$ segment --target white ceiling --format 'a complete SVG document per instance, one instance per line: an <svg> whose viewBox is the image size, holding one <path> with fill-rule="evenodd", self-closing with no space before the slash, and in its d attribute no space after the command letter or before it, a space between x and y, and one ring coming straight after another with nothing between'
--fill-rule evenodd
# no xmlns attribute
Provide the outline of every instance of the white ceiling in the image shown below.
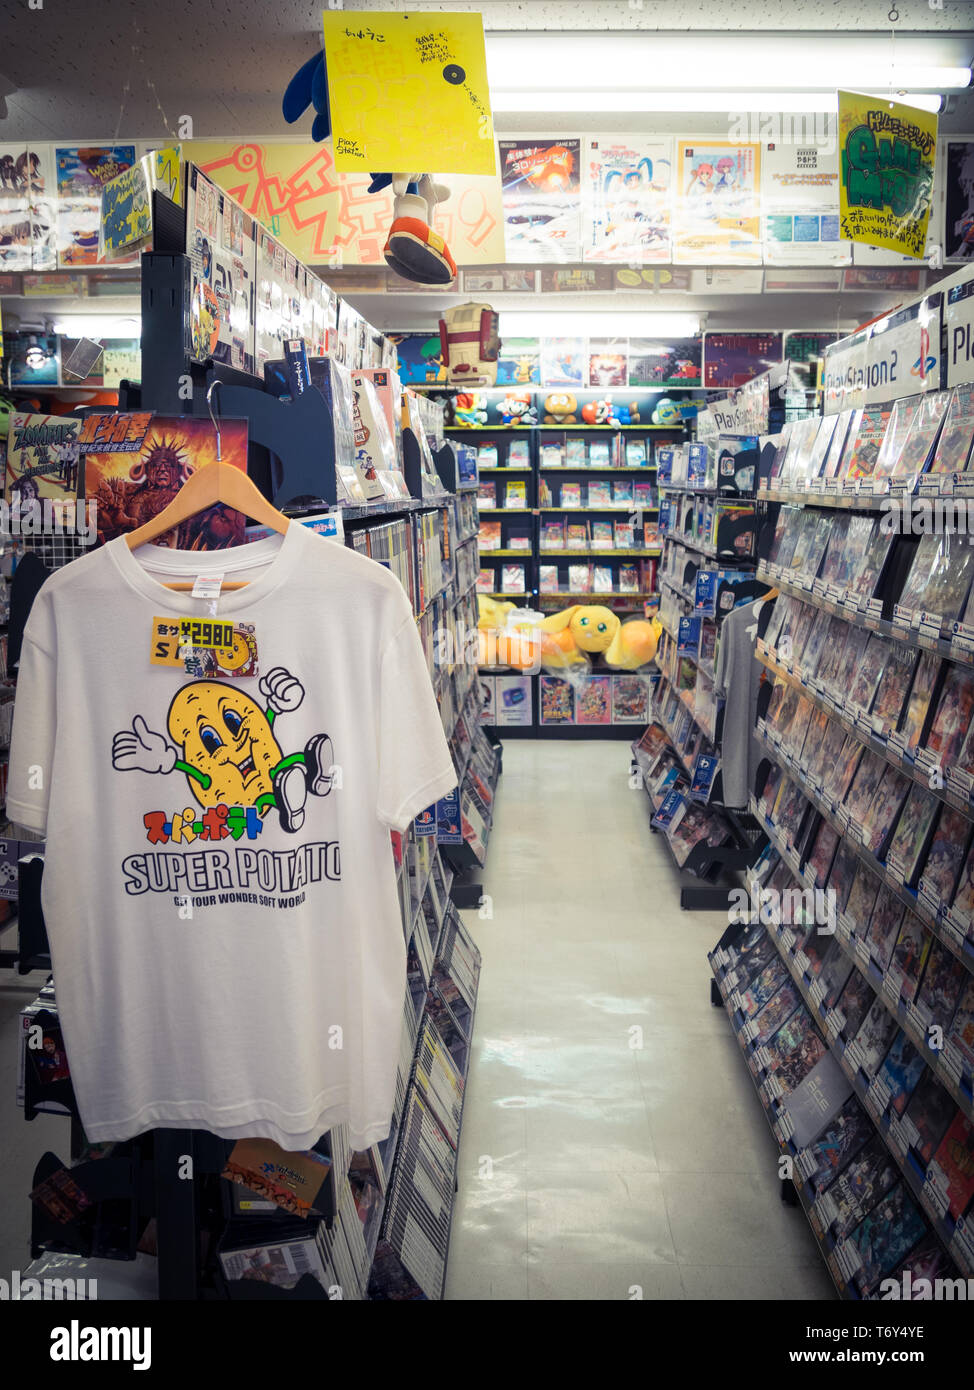
<svg viewBox="0 0 974 1390"><path fill-rule="evenodd" d="M26 0L0 0L0 94L6 93L7 116L0 120L0 140L98 140L117 135L150 139L173 133L179 116L191 115L197 139L293 134L280 113L280 98L289 77L319 43L321 0L225 0L219 6L199 0L135 0L128 6L106 6L93 0L43 0L43 9L30 9ZM880 52L911 34L968 36L974 51L974 3L970 0L943 0L943 9L933 9L927 0L898 0L896 24L889 24L890 0L755 0L694 0L604 0L583 5L572 0L456 0L408 5L390 0L352 0L348 9L481 11L488 31L657 31L713 33L728 31L805 35L873 34ZM543 121L550 133L571 129L675 129L698 133L693 117L593 116L586 122L568 113ZM943 130L974 133L974 93L962 94L956 112L940 118ZM538 128L538 117L506 112L496 123L502 133Z"/></svg>

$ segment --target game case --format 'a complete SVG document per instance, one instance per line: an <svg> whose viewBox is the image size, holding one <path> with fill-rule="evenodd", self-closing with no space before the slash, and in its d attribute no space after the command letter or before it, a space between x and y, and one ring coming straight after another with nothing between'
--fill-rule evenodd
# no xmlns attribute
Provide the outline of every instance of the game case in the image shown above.
<svg viewBox="0 0 974 1390"><path fill-rule="evenodd" d="M767 1044L770 1057L769 1070L774 1072L784 1095L792 1092L826 1053L826 1046L815 1028L811 1013L803 1006L799 1006L791 1015Z"/></svg>
<svg viewBox="0 0 974 1390"><path fill-rule="evenodd" d="M951 915L968 924L968 935L971 936L974 919L974 843L972 843L961 871L951 906Z"/></svg>
<svg viewBox="0 0 974 1390"><path fill-rule="evenodd" d="M830 953L821 973L820 981L823 992L822 1005L825 1009L830 1010L835 1007L852 973L854 967L849 957L841 950Z"/></svg>
<svg viewBox="0 0 974 1390"><path fill-rule="evenodd" d="M793 582L804 570L805 562L818 526L819 517L813 510L803 511L798 523L798 534L785 577Z"/></svg>
<svg viewBox="0 0 974 1390"><path fill-rule="evenodd" d="M527 504L526 482L522 480L507 480L504 505L506 509L524 509Z"/></svg>
<svg viewBox="0 0 974 1390"><path fill-rule="evenodd" d="M931 699L941 665L940 658L932 652L922 651L916 664L900 735L907 750L914 750L918 747L926 720Z"/></svg>
<svg viewBox="0 0 974 1390"><path fill-rule="evenodd" d="M505 564L502 568L502 578L501 591L506 594L523 594L525 590L525 566L518 564Z"/></svg>
<svg viewBox="0 0 974 1390"><path fill-rule="evenodd" d="M974 672L953 664L948 667L933 721L923 747L942 769L956 763L974 716Z"/></svg>
<svg viewBox="0 0 974 1390"><path fill-rule="evenodd" d="M862 1293L869 1294L888 1271L894 1267L925 1234L927 1227L921 1214L904 1183L900 1182L889 1191L855 1229L850 1236L850 1243L856 1247L862 1265L856 1275L856 1283Z"/></svg>
<svg viewBox="0 0 974 1390"><path fill-rule="evenodd" d="M580 725L604 725L612 722L611 694L611 676L591 676L581 685L576 698L576 723Z"/></svg>
<svg viewBox="0 0 974 1390"><path fill-rule="evenodd" d="M864 627L851 627L845 643L842 649L837 674L832 686L833 692L838 698L845 699L845 694L850 688L863 661L870 634Z"/></svg>
<svg viewBox="0 0 974 1390"><path fill-rule="evenodd" d="M905 1001L910 1001L915 997L928 957L932 939L923 924L913 911L907 910L893 949L889 970L895 979L899 977L901 998Z"/></svg>
<svg viewBox="0 0 974 1390"><path fill-rule="evenodd" d="M945 804L942 809L934 836L920 875L920 886L922 894L938 904L949 904L952 900L964 860L971 828L969 817Z"/></svg>
<svg viewBox="0 0 974 1390"><path fill-rule="evenodd" d="M781 987L756 1014L754 1020L757 1031L754 1038L755 1045L759 1047L766 1046L776 1034L782 1025L802 1004L796 985L787 980Z"/></svg>
<svg viewBox="0 0 974 1390"><path fill-rule="evenodd" d="M956 1050L968 1072L974 1072L974 979L969 979L962 991L951 1022L947 1043Z"/></svg>
<svg viewBox="0 0 974 1390"><path fill-rule="evenodd" d="M865 936L880 886L880 881L876 874L865 864L860 863L855 874L845 910L853 930L857 935Z"/></svg>
<svg viewBox="0 0 974 1390"><path fill-rule="evenodd" d="M614 549L613 530L613 522L593 521L591 525L591 539L593 548Z"/></svg>
<svg viewBox="0 0 974 1390"><path fill-rule="evenodd" d="M929 473L962 472L967 468L974 434L974 385L967 383L954 386L945 417L943 427Z"/></svg>
<svg viewBox="0 0 974 1390"><path fill-rule="evenodd" d="M848 702L853 706L868 712L871 707L889 656L890 642L878 634L871 633L849 689Z"/></svg>
<svg viewBox="0 0 974 1390"><path fill-rule="evenodd" d="M875 996L871 986L864 976L855 971L850 977L838 1002L837 1009L845 1017L845 1026L842 1031L847 1042L854 1038L873 1003Z"/></svg>
<svg viewBox="0 0 974 1390"><path fill-rule="evenodd" d="M871 711L875 722L879 722L879 732L885 736L891 731L895 731L898 727L919 653L897 642L885 642L885 664L882 670Z"/></svg>
<svg viewBox="0 0 974 1390"><path fill-rule="evenodd" d="M960 1276L957 1267L946 1253L941 1243L932 1233L928 1233L913 1249L907 1257L889 1276L897 1284L901 1298L916 1301L929 1300L935 1279L952 1280Z"/></svg>
<svg viewBox="0 0 974 1390"><path fill-rule="evenodd" d="M579 508L582 504L581 484L566 482L561 485L559 503L561 508Z"/></svg>
<svg viewBox="0 0 974 1390"><path fill-rule="evenodd" d="M881 526L876 526L865 542L862 558L847 589L847 593L862 607L868 604L874 597L891 548L896 536Z"/></svg>
<svg viewBox="0 0 974 1390"><path fill-rule="evenodd" d="M873 1137L851 1160L826 1190L826 1198L836 1213L830 1224L835 1240L844 1240L872 1209L879 1200L898 1180L899 1172L888 1150L877 1135Z"/></svg>
<svg viewBox="0 0 974 1390"><path fill-rule="evenodd" d="M871 956L883 974L887 969L896 939L906 911L905 907L884 882L880 887L867 930L864 934L857 932L866 942Z"/></svg>
<svg viewBox="0 0 974 1390"><path fill-rule="evenodd" d="M926 1068L925 1060L903 1030L898 1030L876 1074L878 1079L890 1094L890 1107L896 1115L902 1115L911 1096Z"/></svg>
<svg viewBox="0 0 974 1390"><path fill-rule="evenodd" d="M822 655L818 668L814 673L819 684L826 688L832 688L838 677L844 658L845 646L856 630L839 618L834 618L829 640Z"/></svg>
<svg viewBox="0 0 974 1390"><path fill-rule="evenodd" d="M865 823L868 812L888 765L870 750L865 750L843 803L853 821Z"/></svg>
<svg viewBox="0 0 974 1390"><path fill-rule="evenodd" d="M941 1184L947 1195L949 1215L956 1221L965 1214L974 1195L974 1127L964 1114L958 1111L940 1143L928 1168L928 1179L932 1170L941 1178Z"/></svg>
<svg viewBox="0 0 974 1390"><path fill-rule="evenodd" d="M612 678L612 722L621 724L628 723L643 723L648 717L648 684L643 676L633 674L629 675L616 673Z"/></svg>
<svg viewBox="0 0 974 1390"><path fill-rule="evenodd" d="M587 505L592 508L599 507L605 508L612 506L612 491L608 481L593 479L588 482L588 490Z"/></svg>
<svg viewBox="0 0 974 1390"><path fill-rule="evenodd" d="M924 1071L904 1111L904 1120L909 1122L907 1131L911 1139L911 1145L924 1168L934 1154L950 1123L957 1108L955 1101L943 1088L929 1070ZM913 1129L918 1137L913 1140Z"/></svg>
<svg viewBox="0 0 974 1390"><path fill-rule="evenodd" d="M850 427L857 412L850 408L839 413L836 418L837 422L823 464L820 475L823 480L835 479L839 475L847 442L849 438Z"/></svg>
<svg viewBox="0 0 974 1390"><path fill-rule="evenodd" d="M913 887L925 853L940 804L936 797L919 785L912 785L891 842L887 857L887 863L895 863L902 867L904 884Z"/></svg>
<svg viewBox="0 0 974 1390"><path fill-rule="evenodd" d="M562 550L566 548L565 541L565 523L561 521L545 520L541 524L540 545L541 550Z"/></svg>
<svg viewBox="0 0 974 1390"><path fill-rule="evenodd" d="M963 962L953 955L943 943L933 940L926 965L916 996L917 1008L928 1024L948 1031L968 978Z"/></svg>
<svg viewBox="0 0 974 1390"><path fill-rule="evenodd" d="M568 570L569 594L586 594L592 591L592 567L587 564L570 564Z"/></svg>
<svg viewBox="0 0 974 1390"><path fill-rule="evenodd" d="M858 420L854 439L847 445L841 476L850 481L868 477L872 475L892 413L892 404L879 404L863 407Z"/></svg>
<svg viewBox="0 0 974 1390"><path fill-rule="evenodd" d="M837 831L826 821L822 820L816 833L815 839L807 863L814 873L815 888L821 888L825 886L840 837Z"/></svg>
<svg viewBox="0 0 974 1390"><path fill-rule="evenodd" d="M811 1181L817 1193L821 1193L850 1160L875 1134L871 1121L856 1097L852 1095L847 1098L837 1113L824 1127L808 1146L809 1154L817 1166Z"/></svg>
<svg viewBox="0 0 974 1390"><path fill-rule="evenodd" d="M854 848L849 842L840 840L825 884L832 896L831 900L836 914L841 914L845 909L851 889L858 861Z"/></svg>
<svg viewBox="0 0 974 1390"><path fill-rule="evenodd" d="M539 679L540 704L541 708L540 724L575 724L575 700L573 687L569 681L560 677L542 675Z"/></svg>
<svg viewBox="0 0 974 1390"><path fill-rule="evenodd" d="M919 603L924 625L931 626L934 619L939 618L942 631L949 633L953 623L964 611L974 574L974 536L947 532L940 537L935 559Z"/></svg>
<svg viewBox="0 0 974 1390"><path fill-rule="evenodd" d="M803 674L811 674L816 671L833 619L825 610L816 609L813 623L803 649L801 657L801 667Z"/></svg>
<svg viewBox="0 0 974 1390"><path fill-rule="evenodd" d="M873 475L878 478L888 478L894 473L907 436L918 410L920 397L903 397L894 403L888 426L878 455Z"/></svg>
<svg viewBox="0 0 974 1390"><path fill-rule="evenodd" d="M558 593L558 567L555 565L539 565L539 592L544 593Z"/></svg>
<svg viewBox="0 0 974 1390"><path fill-rule="evenodd" d="M892 464L890 476L898 478L909 478L923 473L934 454L934 446L947 410L950 394L946 391L927 392L919 397L918 406L906 433L902 448Z"/></svg>
<svg viewBox="0 0 974 1390"><path fill-rule="evenodd" d="M841 591L855 594L857 582L869 555L878 527L878 522L871 517L858 515L851 518L846 537L846 543L839 557L834 582L835 587Z"/></svg>
<svg viewBox="0 0 974 1390"><path fill-rule="evenodd" d="M589 527L587 523L565 523L565 539L566 547L570 550L587 550L590 545Z"/></svg>
<svg viewBox="0 0 974 1390"><path fill-rule="evenodd" d="M862 824L863 842L874 855L882 856L886 843L902 809L911 785L911 780L891 766L887 766Z"/></svg>
<svg viewBox="0 0 974 1390"><path fill-rule="evenodd" d="M748 1018L754 1018L764 1007L784 986L788 977L788 972L780 958L776 958L753 980L746 991L742 993L742 1011Z"/></svg>
<svg viewBox="0 0 974 1390"><path fill-rule="evenodd" d="M496 509L497 503L496 487L494 480L482 481L478 482L477 505L479 510L485 510Z"/></svg>

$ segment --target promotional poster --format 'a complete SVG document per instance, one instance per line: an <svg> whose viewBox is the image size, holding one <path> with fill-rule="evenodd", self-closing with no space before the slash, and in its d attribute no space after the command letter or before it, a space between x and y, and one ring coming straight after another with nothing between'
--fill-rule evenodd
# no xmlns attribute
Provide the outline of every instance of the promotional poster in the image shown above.
<svg viewBox="0 0 974 1390"><path fill-rule="evenodd" d="M580 211L580 139L529 143L512 140L499 140L503 198L506 260L516 262L575 262L581 260Z"/></svg>
<svg viewBox="0 0 974 1390"><path fill-rule="evenodd" d="M26 146L21 145L0 145L0 271L48 271L57 268L57 223L56 182L51 145Z"/></svg>
<svg viewBox="0 0 974 1390"><path fill-rule="evenodd" d="M101 221L102 195L105 184L136 164L136 150L134 144L123 145L59 146L55 149L58 208L57 235L58 263L61 268L98 264Z"/></svg>
<svg viewBox="0 0 974 1390"><path fill-rule="evenodd" d="M703 350L704 368L703 385L708 389L735 389L782 361L783 342L781 333L744 332L740 333L705 333Z"/></svg>
<svg viewBox="0 0 974 1390"><path fill-rule="evenodd" d="M815 144L801 145L767 143L761 149L761 200L765 261L770 265L801 264L843 265L849 263L849 247L839 239L839 177L834 145L828 153L825 147Z"/></svg>
<svg viewBox="0 0 974 1390"><path fill-rule="evenodd" d="M759 175L761 147L755 143L740 143L704 139L699 141L678 141L673 233L673 260L685 264L761 264L762 256L759 202Z"/></svg>
<svg viewBox="0 0 974 1390"><path fill-rule="evenodd" d="M672 339L667 343L649 339L629 339L629 385L635 387L699 387L702 383L702 338Z"/></svg>
<svg viewBox="0 0 974 1390"><path fill-rule="evenodd" d="M640 135L587 139L585 150L586 187L584 260L588 261L623 262L669 261L671 253L672 141L648 140Z"/></svg>

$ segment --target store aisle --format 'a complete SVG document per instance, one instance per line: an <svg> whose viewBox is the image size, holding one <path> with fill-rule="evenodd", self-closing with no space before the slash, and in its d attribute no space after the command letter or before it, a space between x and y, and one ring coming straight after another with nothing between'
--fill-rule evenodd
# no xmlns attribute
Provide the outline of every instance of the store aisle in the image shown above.
<svg viewBox="0 0 974 1390"><path fill-rule="evenodd" d="M484 887L489 899L483 911L464 914L484 957L463 1129L446 1296L450 1299L831 1299L835 1294L801 1210L783 1207L778 1195L777 1152L725 1013L710 1006L707 955L726 924L722 915L681 912L672 860L650 832L643 791L627 786L628 745L610 742L507 741Z"/></svg>

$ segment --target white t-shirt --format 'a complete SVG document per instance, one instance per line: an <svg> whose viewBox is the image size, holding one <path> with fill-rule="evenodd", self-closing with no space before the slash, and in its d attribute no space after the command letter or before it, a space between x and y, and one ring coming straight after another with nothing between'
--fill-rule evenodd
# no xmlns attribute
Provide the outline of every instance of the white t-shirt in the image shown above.
<svg viewBox="0 0 974 1390"><path fill-rule="evenodd" d="M353 1148L363 1148L386 1137L392 1112L405 983L405 953L389 828L404 829L418 812L454 787L456 779L410 604L398 580L375 562L292 523L285 534L217 553L179 552L148 546L131 553L122 538L64 568L47 581L34 603L22 646L8 781L9 818L47 836L43 897L60 1016L80 1114L90 1140L122 1140L152 1127L203 1128L227 1138L266 1136L292 1151L307 1148L335 1123L347 1122ZM210 602L163 586L162 579L221 573L248 583L219 595L215 616L254 626L259 671L255 677L196 680L182 668L149 664L153 617L210 617Z"/></svg>

